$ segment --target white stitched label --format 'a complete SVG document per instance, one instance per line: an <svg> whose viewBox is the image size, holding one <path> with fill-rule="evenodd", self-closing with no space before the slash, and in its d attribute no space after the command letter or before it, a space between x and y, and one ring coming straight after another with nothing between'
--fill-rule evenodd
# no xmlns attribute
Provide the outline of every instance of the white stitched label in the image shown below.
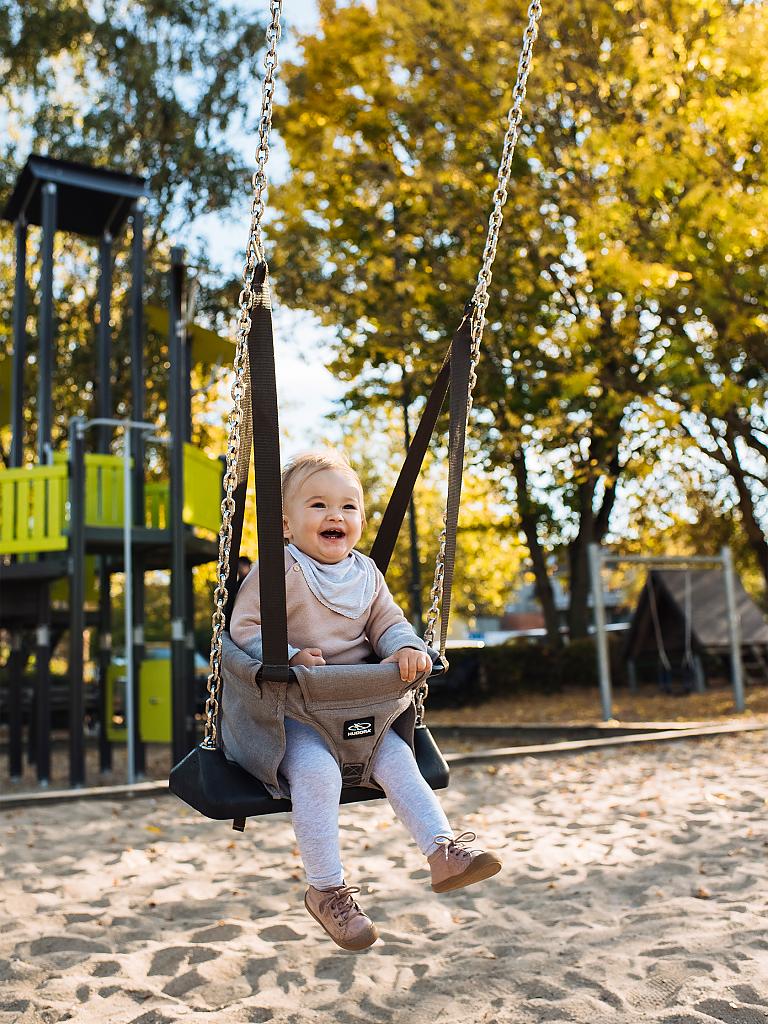
<svg viewBox="0 0 768 1024"><path fill-rule="evenodd" d="M370 736L374 735L375 729L375 717L350 720L344 723L343 736L344 739L350 739Z"/></svg>

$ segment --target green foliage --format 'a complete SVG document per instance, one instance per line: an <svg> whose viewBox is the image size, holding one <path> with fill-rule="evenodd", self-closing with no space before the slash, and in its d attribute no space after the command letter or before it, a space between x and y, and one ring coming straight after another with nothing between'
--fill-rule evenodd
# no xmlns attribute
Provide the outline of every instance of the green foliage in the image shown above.
<svg viewBox="0 0 768 1024"><path fill-rule="evenodd" d="M152 194L149 216L155 242L169 229L168 217L179 226L203 212L226 209L242 195L244 163L225 135L234 124L252 130L251 100L258 55L263 43L263 25L219 0L192 0L188 2L146 0L128 5L111 0L79 4L56 0L52 3L0 0L0 63L5 85L0 115L8 127L0 147L2 174L0 201L10 187L20 161L32 150L149 176Z"/></svg>
<svg viewBox="0 0 768 1024"><path fill-rule="evenodd" d="M567 556L572 592L571 627L574 637L586 631L586 544L610 536L611 516L625 481L644 473L663 448L683 451L680 409L710 408L722 419L736 407L742 430L764 405L766 387L765 328L765 174L759 153L767 141L765 5L706 0L593 2L587 7L556 0L544 12L497 259L475 403L475 431L485 464L506 474L508 497L516 500L528 544ZM409 365L418 381L434 373L479 267L526 4L484 0L420 0L405 7L387 0L370 5L325 1L317 31L302 38L300 60L283 70L290 98L275 116L291 160L292 176L276 194L274 263L283 300L313 311L337 332L336 371L350 383L349 400L358 406L397 400L398 377L389 371L392 362ZM735 472L739 460L731 446L728 469Z"/></svg>
<svg viewBox="0 0 768 1024"><path fill-rule="evenodd" d="M166 271L170 237L183 237L184 228L202 213L221 213L243 200L249 170L232 140L234 128L254 134L252 87L263 42L263 25L219 0L118 3L24 2L0 0L0 74L4 83L0 104L0 207L4 204L25 157L32 151L147 176L151 196L146 215L145 246L148 266L145 296L162 306L166 300ZM96 251L86 240L58 235L56 280L57 354L54 363L54 445L64 442L67 422L73 414L91 414L95 387ZM117 415L131 411L127 326L128 316L129 237L124 235L115 242L115 284L112 314L114 349L112 380ZM218 283L202 240L189 239L190 261L197 265L202 286L198 303L198 317L220 327L233 303L233 287ZM167 339L148 331L145 353L145 413L162 428L166 415ZM0 225L0 347L9 352L13 277L13 239L9 224ZM35 351L38 229L30 229L27 329ZM27 365L26 445L31 451L35 442L36 362ZM198 417L201 442L210 439L205 417ZM8 458L8 437L3 436L1 457Z"/></svg>

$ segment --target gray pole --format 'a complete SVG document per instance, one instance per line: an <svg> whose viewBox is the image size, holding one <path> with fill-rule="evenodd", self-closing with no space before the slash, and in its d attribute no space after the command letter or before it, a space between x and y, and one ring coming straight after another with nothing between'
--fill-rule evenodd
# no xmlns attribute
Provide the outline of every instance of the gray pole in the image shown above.
<svg viewBox="0 0 768 1024"><path fill-rule="evenodd" d="M135 782L135 727L133 639L133 606L131 553L132 515L131 472L131 445L130 441L131 429L126 420L123 443L124 491L123 515L124 597L124 619L125 639L124 648L126 667L125 695L127 751L127 781L129 785Z"/></svg>
<svg viewBox="0 0 768 1024"><path fill-rule="evenodd" d="M602 584L601 566L601 551L599 545L593 543L589 545L588 554L592 588L596 646L597 651L600 691L603 720L608 721L612 718L612 704L610 666L605 617L605 602Z"/></svg>
<svg viewBox="0 0 768 1024"><path fill-rule="evenodd" d="M721 550L721 554L724 576L729 631L731 650L731 670L736 712L743 712L745 708L745 701L741 654L740 623L736 603L736 591L732 555L730 548L725 545Z"/></svg>
<svg viewBox="0 0 768 1024"><path fill-rule="evenodd" d="M38 592L38 598L36 638L36 691L35 695L36 715L36 766L38 782L43 788L48 785L50 774L51 744L50 683L51 636L51 613L50 590L49 585L40 585Z"/></svg>
<svg viewBox="0 0 768 1024"><path fill-rule="evenodd" d="M47 182L42 188L42 247L41 300L39 317L38 396L38 463L48 465L50 453L52 417L51 399L52 391L52 356L54 341L53 276L53 253L57 214L57 185Z"/></svg>
<svg viewBox="0 0 768 1024"><path fill-rule="evenodd" d="M12 371L11 456L10 467L20 467L23 463L24 423L23 413L24 405L24 374L26 359L26 263L27 225L22 215L15 223L16 251L15 284L13 312L13 360Z"/></svg>
<svg viewBox="0 0 768 1024"><path fill-rule="evenodd" d="M85 770L83 724L84 699L83 694L83 635L85 627L84 593L85 589L84 566L85 560L85 512L84 423L82 419L74 418L70 421L69 444L70 474L70 511L69 578L70 583L69 700L70 786L81 786L85 780Z"/></svg>

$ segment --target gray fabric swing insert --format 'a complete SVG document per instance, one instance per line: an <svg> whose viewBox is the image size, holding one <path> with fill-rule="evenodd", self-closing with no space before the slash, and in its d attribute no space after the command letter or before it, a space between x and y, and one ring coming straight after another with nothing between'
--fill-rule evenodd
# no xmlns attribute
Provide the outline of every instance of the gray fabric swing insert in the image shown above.
<svg viewBox="0 0 768 1024"><path fill-rule="evenodd" d="M356 744L364 744L370 762L372 739L377 740L386 730L386 721L412 746L421 773L432 789L446 788L450 770L427 728L414 725L413 684L402 684L396 665L331 666L299 672L294 683L259 681L261 665L224 634L222 641L222 682L220 724L221 747L196 746L171 772L170 790L203 814L217 820L233 819L235 829L242 830L246 818L291 810L290 800L280 787L277 771L282 754L281 745L275 742L275 722L284 712L305 720L306 700L329 731L335 726L343 734L345 725L374 717L374 735L348 736L349 765L365 764L365 755L352 761ZM365 772L345 772L340 762L344 784L340 803L382 798L381 790L365 779ZM256 776L270 774L262 766L265 759L272 767L270 782ZM366 712L356 717L355 702ZM337 706L343 702L351 711L350 715Z"/></svg>
<svg viewBox="0 0 768 1024"><path fill-rule="evenodd" d="M224 754L263 782L268 792L276 799L289 797L289 792L278 772L285 750L284 717L304 722L316 729L337 761L345 785L369 787L371 761L387 729L393 727L412 748L415 723L414 691L423 681L423 676L411 683L403 683L396 664L335 665L312 668L297 665L292 671L296 681L286 683L264 680L261 675L262 666L226 637L222 650L222 691L219 716L220 739Z"/></svg>

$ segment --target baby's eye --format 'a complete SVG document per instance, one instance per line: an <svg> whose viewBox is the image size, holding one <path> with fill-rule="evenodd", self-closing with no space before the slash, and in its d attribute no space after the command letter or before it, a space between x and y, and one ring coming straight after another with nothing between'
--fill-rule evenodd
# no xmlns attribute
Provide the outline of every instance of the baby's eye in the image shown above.
<svg viewBox="0 0 768 1024"><path fill-rule="evenodd" d="M313 503L310 507L315 508L324 508L325 504L322 501L318 501Z"/></svg>
<svg viewBox="0 0 768 1024"><path fill-rule="evenodd" d="M344 506L345 509L357 510L357 506L355 504L351 503Z"/></svg>

